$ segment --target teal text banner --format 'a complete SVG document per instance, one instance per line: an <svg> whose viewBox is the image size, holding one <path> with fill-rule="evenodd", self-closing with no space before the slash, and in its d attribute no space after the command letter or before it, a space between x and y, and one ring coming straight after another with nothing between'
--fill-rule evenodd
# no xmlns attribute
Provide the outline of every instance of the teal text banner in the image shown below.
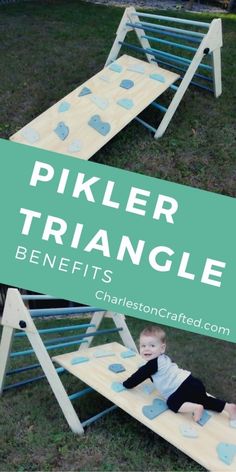
<svg viewBox="0 0 236 472"><path fill-rule="evenodd" d="M231 198L74 158L6 141L0 139L1 163L0 183L1 209L0 282L11 285L98 307L236 343L235 303L236 283L236 253L235 228L236 200Z"/></svg>

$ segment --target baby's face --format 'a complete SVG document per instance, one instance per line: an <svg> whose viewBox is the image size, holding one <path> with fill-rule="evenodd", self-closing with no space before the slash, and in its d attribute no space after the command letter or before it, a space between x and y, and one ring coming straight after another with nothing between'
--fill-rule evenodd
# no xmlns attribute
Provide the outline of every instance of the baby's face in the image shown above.
<svg viewBox="0 0 236 472"><path fill-rule="evenodd" d="M142 358L148 361L153 359L157 357L161 354L165 352L165 344L161 342L161 341L157 336L147 335L142 335L140 338L140 354Z"/></svg>

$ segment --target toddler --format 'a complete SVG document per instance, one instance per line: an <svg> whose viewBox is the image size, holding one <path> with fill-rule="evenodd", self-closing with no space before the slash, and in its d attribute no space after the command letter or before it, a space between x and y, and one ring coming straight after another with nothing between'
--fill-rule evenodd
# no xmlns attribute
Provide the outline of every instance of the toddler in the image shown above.
<svg viewBox="0 0 236 472"><path fill-rule="evenodd" d="M151 378L156 388L165 399L169 408L176 413L178 412L185 413L192 413L193 417L196 422L201 418L204 408L218 412L226 411L228 413L230 420L236 420L236 404L212 397L208 395L202 381L192 376L191 372L180 368L165 354L166 344L166 338L164 330L157 326L151 326L144 329L140 334L140 355L147 363L138 369L133 375L123 382L125 388L130 389L136 386L148 378Z"/></svg>

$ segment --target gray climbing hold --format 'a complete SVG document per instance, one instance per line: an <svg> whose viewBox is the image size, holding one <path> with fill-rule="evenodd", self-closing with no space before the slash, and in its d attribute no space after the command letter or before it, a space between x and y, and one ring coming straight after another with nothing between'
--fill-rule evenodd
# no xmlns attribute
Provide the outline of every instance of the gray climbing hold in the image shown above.
<svg viewBox="0 0 236 472"><path fill-rule="evenodd" d="M103 82L110 83L111 83L111 81L109 77L105 76L99 76L99 79L103 81Z"/></svg>
<svg viewBox="0 0 236 472"><path fill-rule="evenodd" d="M74 365L82 363L89 361L89 358L88 357L78 356L80 357L76 357L72 358L71 363L71 365Z"/></svg>
<svg viewBox="0 0 236 472"><path fill-rule="evenodd" d="M69 110L71 106L68 102L62 102L59 104L58 111L61 112L65 112Z"/></svg>
<svg viewBox="0 0 236 472"><path fill-rule="evenodd" d="M181 434L185 437L192 438L196 438L198 437L198 433L197 432L193 427L186 423L187 424L184 424L180 425L180 430Z"/></svg>
<svg viewBox="0 0 236 472"><path fill-rule="evenodd" d="M67 137L69 133L69 127L63 122L59 122L57 126L54 130L54 131L61 140L65 140Z"/></svg>
<svg viewBox="0 0 236 472"><path fill-rule="evenodd" d="M134 351L130 349L131 350L124 351L120 353L122 354L120 354L122 358L127 358L136 356L136 352L134 352Z"/></svg>
<svg viewBox="0 0 236 472"><path fill-rule="evenodd" d="M114 382L116 381L112 382L111 387L114 392L118 393L125 390L127 389L123 386L123 384L119 382Z"/></svg>
<svg viewBox="0 0 236 472"><path fill-rule="evenodd" d="M31 144L33 144L40 139L39 133L34 129L30 127L25 127L21 132L21 134L26 140L28 142Z"/></svg>
<svg viewBox="0 0 236 472"><path fill-rule="evenodd" d="M128 67L129 72L130 71L137 72L137 73L144 74L145 73L145 69L143 65L141 64L134 64Z"/></svg>
<svg viewBox="0 0 236 472"><path fill-rule="evenodd" d="M208 411L204 410L203 414L202 415L202 416L199 421L196 422L201 426L204 426L209 420L212 416Z"/></svg>
<svg viewBox="0 0 236 472"><path fill-rule="evenodd" d="M126 370L124 366L123 365L118 363L113 363L115 364L110 364L108 368L111 371L115 373L125 372L124 371Z"/></svg>
<svg viewBox="0 0 236 472"><path fill-rule="evenodd" d="M117 100L117 104L126 109L131 109L133 106L134 105L133 100L124 98Z"/></svg>
<svg viewBox="0 0 236 472"><path fill-rule="evenodd" d="M80 151L82 147L81 142L79 139L74 139L70 144L68 147L68 151L73 153L74 152L78 152Z"/></svg>
<svg viewBox="0 0 236 472"><path fill-rule="evenodd" d="M111 356L115 356L115 353L113 351L109 351L104 349L98 349L93 353L94 357L99 358Z"/></svg>
<svg viewBox="0 0 236 472"><path fill-rule="evenodd" d="M113 62L109 67L109 69L113 71L118 73L122 72L123 69L121 65L115 62Z"/></svg>
<svg viewBox="0 0 236 472"><path fill-rule="evenodd" d="M101 109L103 110L105 109L109 106L109 102L108 100L103 98L96 95L92 95L91 98L90 98L93 103Z"/></svg>
<svg viewBox="0 0 236 472"><path fill-rule="evenodd" d="M92 91L87 87L83 87L83 88L80 92L78 96L80 97L85 96L92 93Z"/></svg>
<svg viewBox="0 0 236 472"><path fill-rule="evenodd" d="M223 462L228 465L231 465L234 459L236 452L236 445L234 444L223 443L219 443L216 448L218 455L219 459Z"/></svg>
<svg viewBox="0 0 236 472"><path fill-rule="evenodd" d="M166 81L164 76L160 74L153 73L149 75L150 78L154 80L158 81L162 83L166 83L164 82Z"/></svg>
<svg viewBox="0 0 236 472"><path fill-rule="evenodd" d="M92 127L94 129L99 133L104 136L108 134L111 128L110 124L102 121L99 115L95 115L91 117L88 123L88 125Z"/></svg>
<svg viewBox="0 0 236 472"><path fill-rule="evenodd" d="M134 86L134 82L133 81L128 79L125 79L121 81L120 86L121 87L128 90L129 89L133 87Z"/></svg>
<svg viewBox="0 0 236 472"><path fill-rule="evenodd" d="M151 419L151 420L155 418L161 414L165 411L168 410L168 407L165 401L160 399L154 399L153 403L150 405L145 405L142 409L143 414L149 419Z"/></svg>

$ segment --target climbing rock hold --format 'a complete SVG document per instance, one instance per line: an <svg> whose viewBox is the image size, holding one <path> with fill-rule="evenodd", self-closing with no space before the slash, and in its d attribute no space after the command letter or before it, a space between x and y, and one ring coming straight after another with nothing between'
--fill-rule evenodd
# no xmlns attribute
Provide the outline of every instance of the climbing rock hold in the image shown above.
<svg viewBox="0 0 236 472"><path fill-rule="evenodd" d="M165 78L164 76L160 74L153 73L149 75L150 78L154 80L158 81L162 83L165 83Z"/></svg>
<svg viewBox="0 0 236 472"><path fill-rule="evenodd" d="M134 105L133 100L124 98L117 100L117 104L126 109L131 109L133 106Z"/></svg>
<svg viewBox="0 0 236 472"><path fill-rule="evenodd" d="M85 96L92 93L92 91L87 87L83 87L83 88L80 92L78 96L80 97Z"/></svg>
<svg viewBox="0 0 236 472"><path fill-rule="evenodd" d="M59 122L57 126L54 130L54 131L61 140L65 140L67 137L69 133L69 127L64 124L66 123L62 122Z"/></svg>
<svg viewBox="0 0 236 472"><path fill-rule="evenodd" d="M129 89L133 87L134 86L134 82L133 81L128 79L125 79L121 81L120 86L121 87L125 89Z"/></svg>
<svg viewBox="0 0 236 472"><path fill-rule="evenodd" d="M104 136L108 134L111 128L110 124L102 121L99 115L95 115L91 117L88 123L88 125L92 127L94 129L99 133Z"/></svg>
<svg viewBox="0 0 236 472"><path fill-rule="evenodd" d="M26 127L21 131L21 135L25 138L28 143L33 144L40 139L39 133L37 131L30 127Z"/></svg>
<svg viewBox="0 0 236 472"><path fill-rule="evenodd" d="M65 112L69 110L71 106L68 102L62 102L59 104L58 111L61 112Z"/></svg>
<svg viewBox="0 0 236 472"><path fill-rule="evenodd" d="M160 399L154 399L153 403L150 405L145 405L142 409L143 414L149 419L151 419L151 420L155 418L161 414L168 409L168 407L165 401Z"/></svg>
<svg viewBox="0 0 236 472"><path fill-rule="evenodd" d="M122 364L116 363L114 364L110 364L108 368L111 371L115 373L117 373L124 372L126 370L124 366Z"/></svg>

